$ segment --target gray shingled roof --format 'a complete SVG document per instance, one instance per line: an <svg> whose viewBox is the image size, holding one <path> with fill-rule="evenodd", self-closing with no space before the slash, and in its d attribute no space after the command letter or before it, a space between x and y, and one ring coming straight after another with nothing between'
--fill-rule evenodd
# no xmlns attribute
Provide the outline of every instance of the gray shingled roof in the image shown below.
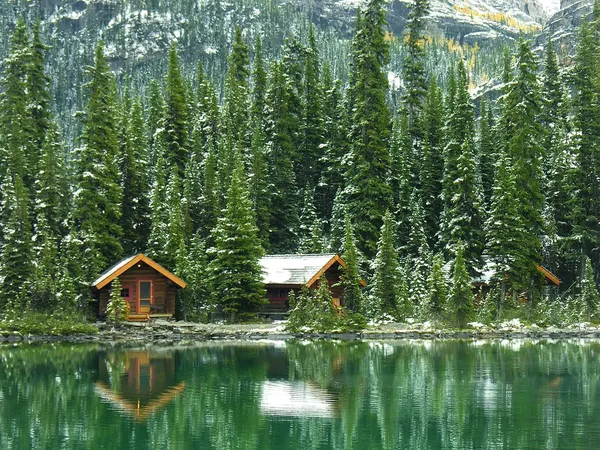
<svg viewBox="0 0 600 450"><path fill-rule="evenodd" d="M106 270L100 275L99 274L98 278L90 285L95 286L103 280L110 274L122 267L128 263L132 260L137 257L137 254L124 258Z"/></svg>
<svg viewBox="0 0 600 450"><path fill-rule="evenodd" d="M261 258L260 263L263 269L263 282L267 285L271 284L284 285L301 285L306 283L318 273L336 254L318 254L298 255L288 254L286 255L268 255Z"/></svg>

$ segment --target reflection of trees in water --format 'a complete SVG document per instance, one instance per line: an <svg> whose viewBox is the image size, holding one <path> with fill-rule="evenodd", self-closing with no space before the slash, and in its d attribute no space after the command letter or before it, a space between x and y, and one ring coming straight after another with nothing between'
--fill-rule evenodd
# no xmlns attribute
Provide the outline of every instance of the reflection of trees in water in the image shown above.
<svg viewBox="0 0 600 450"><path fill-rule="evenodd" d="M299 448L512 448L591 448L585 432L598 431L597 418L600 414L597 392L600 381L600 343L586 342L581 345L565 342L540 344L524 341L466 342L402 341L378 343L325 341L312 343L288 342L283 349L266 344L240 345L221 343L168 352L160 357L149 397L158 393L161 376L166 387L185 381L185 391L138 423L101 400L93 388L101 380L113 390L127 394L124 383L137 379L119 377L133 362L123 351L97 351L97 347L62 345L0 347L0 448L148 448L174 448L174 443L186 448L238 449ZM268 417L261 412L260 396L265 382L293 386L308 386L306 400L318 396L332 403L333 414L319 417L283 408L278 417L276 408ZM107 373L104 379L99 372L103 364ZM144 365L138 354L136 364Z"/></svg>

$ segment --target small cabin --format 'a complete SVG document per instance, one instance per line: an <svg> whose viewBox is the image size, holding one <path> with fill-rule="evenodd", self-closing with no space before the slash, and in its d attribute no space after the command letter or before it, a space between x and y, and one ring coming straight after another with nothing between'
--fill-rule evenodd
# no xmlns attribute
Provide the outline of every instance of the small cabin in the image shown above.
<svg viewBox="0 0 600 450"><path fill-rule="evenodd" d="M338 307L342 306L342 289L340 285L341 269L346 264L338 254L312 254L300 255L288 254L286 255L266 255L260 261L263 271L263 280L267 293L269 304L263 308L263 312L270 313L287 312L289 308L288 299L290 290L298 291L305 285L312 289L317 289L320 277L324 274L327 280L334 304ZM363 286L367 284L362 279Z"/></svg>
<svg viewBox="0 0 600 450"><path fill-rule="evenodd" d="M121 284L121 295L130 305L129 321L140 321L158 317L169 318L174 317L176 296L178 289L186 288L186 283L163 267L143 254L139 254L121 260L101 274L93 283L92 288L99 302L99 316L104 318L112 287L112 281L118 277Z"/></svg>

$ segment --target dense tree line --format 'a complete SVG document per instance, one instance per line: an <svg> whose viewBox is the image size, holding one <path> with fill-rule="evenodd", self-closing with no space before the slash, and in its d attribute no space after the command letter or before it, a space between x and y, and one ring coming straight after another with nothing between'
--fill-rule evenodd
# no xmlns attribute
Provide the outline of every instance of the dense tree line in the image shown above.
<svg viewBox="0 0 600 450"><path fill-rule="evenodd" d="M179 302L183 316L213 307L228 313L252 313L265 300L258 260L263 253L341 253L349 263L343 277L344 303L352 311L378 318L435 317L449 319L461 327L476 316L470 281L485 278L498 287L489 295L496 319L526 297L529 309L545 302L540 264L557 274L568 293L597 302L592 287L600 272L600 153L600 76L600 8L596 7L591 21L582 25L576 57L568 76L562 76L551 41L540 64L524 38L505 56L502 95L497 99L471 97L469 65L459 56L442 85L426 70L424 28L428 10L427 1L416 0L408 20L404 69L404 93L398 109L390 106L387 69L390 51L383 0L369 0L357 15L347 81L335 79L329 62L321 57L311 26L306 43L291 35L284 41L280 59L266 60L260 37L250 46L239 26L234 32L221 102L213 81L200 63L193 78L184 77L175 44L170 47L167 74L138 94L127 81L119 88L99 42L92 67L85 68L86 108L78 115L83 128L75 151L67 151L55 123L39 23L29 26L21 19L12 35L9 55L2 64L0 134L1 224L0 309L27 307L43 310L81 306L90 295L89 284L101 271L124 256L142 251L192 283ZM361 277L370 282L366 293L360 290Z"/></svg>

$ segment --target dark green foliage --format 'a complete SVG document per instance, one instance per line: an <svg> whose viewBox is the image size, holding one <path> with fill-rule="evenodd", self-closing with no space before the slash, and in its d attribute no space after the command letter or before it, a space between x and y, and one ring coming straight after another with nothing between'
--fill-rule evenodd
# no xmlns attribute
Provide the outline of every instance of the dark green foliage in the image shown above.
<svg viewBox="0 0 600 450"><path fill-rule="evenodd" d="M236 27L234 39L231 51L228 60L228 70L225 85L225 96L224 113L223 118L226 132L230 134L234 145L241 144L243 148L249 145L248 130L249 91L248 80L250 74L249 69L249 54L248 46L243 42L242 31L240 27Z"/></svg>
<svg viewBox="0 0 600 450"><path fill-rule="evenodd" d="M361 290L361 277L359 273L359 266L358 253L355 242L352 226L349 215L345 215L345 233L342 258L346 265L342 269L341 284L343 288L342 301L343 306L354 313L362 312L362 306L363 296Z"/></svg>
<svg viewBox="0 0 600 450"><path fill-rule="evenodd" d="M522 224L526 233L520 253L528 262L523 277L537 278L536 265L540 263L541 242L540 238L543 226L542 216L543 200L541 185L543 175L541 163L544 156L543 141L543 133L540 122L541 100L536 73L537 66L528 42L520 38L516 64L516 74L508 89L503 105L504 140L507 144L507 151L512 160L518 204L517 215L523 219Z"/></svg>
<svg viewBox="0 0 600 450"><path fill-rule="evenodd" d="M144 124L142 106L137 98L133 103L131 110L124 112L125 128L125 139L121 161L121 184L123 192L121 227L123 231L123 246L125 254L129 255L141 252L145 249L150 231L150 210L148 190L149 185L147 172L148 162L146 155L146 141L143 134Z"/></svg>
<svg viewBox="0 0 600 450"><path fill-rule="evenodd" d="M343 245L345 234L345 218L347 214L342 191L338 190L335 197L333 205L330 223L329 246L330 251L337 253L340 253Z"/></svg>
<svg viewBox="0 0 600 450"><path fill-rule="evenodd" d="M404 101L408 114L411 136L417 144L423 137L423 130L421 129L423 118L423 108L427 91L427 80L424 61L425 59L425 48L424 44L425 36L425 19L429 12L430 7L429 0L415 0L412 4L408 15L406 27L407 31L407 38L406 42L407 50L404 65L404 76L406 91L404 97Z"/></svg>
<svg viewBox="0 0 600 450"><path fill-rule="evenodd" d="M127 320L127 303L121 295L121 284L118 277L112 281L111 286L111 291L109 300L107 306L106 312L107 320L118 323Z"/></svg>
<svg viewBox="0 0 600 450"><path fill-rule="evenodd" d="M231 184L227 194L227 204L213 232L214 247L208 250L212 259L209 264L209 272L210 285L216 302L224 313L228 314L231 320L235 320L236 314L249 313L255 312L259 306L267 302L265 290L262 281L262 269L259 264L259 260L263 253L255 223L255 219L245 180L245 175L241 155L236 156L236 165L232 175Z"/></svg>
<svg viewBox="0 0 600 450"><path fill-rule="evenodd" d="M448 233L451 252L455 253L458 242L464 242L464 255L469 273L476 274L481 267L481 257L484 243L483 220L480 189L477 178L474 158L469 141L465 141L457 162L457 173L458 177L455 181L454 192L453 196L449 203L449 209L445 210L445 226Z"/></svg>
<svg viewBox="0 0 600 450"><path fill-rule="evenodd" d="M254 129L264 127L266 103L267 81L267 76L260 35L257 34L254 49L254 55L252 77L252 96L251 115L254 127Z"/></svg>
<svg viewBox="0 0 600 450"><path fill-rule="evenodd" d="M386 104L387 75L384 68L389 58L389 46L384 37L384 28L386 24L384 4L384 0L368 0L353 42L352 64L354 85L352 86L353 104L352 126L350 131L351 145L350 163L346 175L346 193L348 212L354 220L358 246L367 257L371 257L376 253L377 241L384 212L392 207L392 191L387 181L389 176L390 160L388 149L391 126L389 109Z"/></svg>
<svg viewBox="0 0 600 450"><path fill-rule="evenodd" d="M399 248L403 249L407 245L410 235L411 199L411 193L413 192L414 180L412 176L413 159L412 154L412 147L408 124L408 116L405 110L403 110L399 119L394 120L390 150L391 167L390 182L392 187L395 206L396 235Z"/></svg>
<svg viewBox="0 0 600 450"><path fill-rule="evenodd" d="M419 172L420 178L420 188L425 217L426 230L430 247L436 245L436 237L440 227L439 223L442 212L442 203L441 199L444 168L443 149L444 138L443 129L443 106L442 93L437 84L435 76L431 80L425 104L425 140L422 151L421 167Z"/></svg>
<svg viewBox="0 0 600 450"><path fill-rule="evenodd" d="M598 112L600 106L598 69L599 53L597 40L590 25L584 23L581 28L580 39L572 75L574 88L573 100L574 118L574 124L578 132L576 140L575 154L577 164L573 178L575 191L579 194L573 199L573 239L577 251L590 257L592 265L597 273L599 267L600 257L597 244L600 240L600 189L600 119Z"/></svg>
<svg viewBox="0 0 600 450"><path fill-rule="evenodd" d="M428 301L427 308L430 315L435 319L440 319L446 310L446 305L448 289L447 283L443 268L444 264L443 254L434 255L431 271L428 280Z"/></svg>
<svg viewBox="0 0 600 450"><path fill-rule="evenodd" d="M267 95L267 137L266 154L269 168L268 173L271 185L272 183L270 209L271 213L270 228L270 250L277 253L287 253L295 251L297 244L297 236L295 232L297 228L299 219L297 187L294 166L295 149L292 139L293 117L289 109L289 96L281 63L273 63L271 71L269 89Z"/></svg>
<svg viewBox="0 0 600 450"><path fill-rule="evenodd" d="M269 249L269 226L271 218L271 212L269 208L271 194L269 189L268 170L265 152L265 138L261 128L257 126L253 134L251 150L250 183L250 197L253 205L256 218L256 224L259 231L259 238L264 249Z"/></svg>
<svg viewBox="0 0 600 450"><path fill-rule="evenodd" d="M506 290L507 281L509 287L513 284L523 287L528 279L527 261L523 256L522 249L526 243L527 236L523 221L518 212L519 206L519 200L517 196L516 182L511 163L510 157L503 155L498 163L489 212L489 216L485 225L486 235L485 257L494 264L494 280L503 284L502 295ZM503 301L498 305L501 309Z"/></svg>
<svg viewBox="0 0 600 450"><path fill-rule="evenodd" d="M396 239L395 240L393 218L389 211L384 215L382 228L378 244L378 249L375 261L375 268L372 286L372 294L377 300L381 312L395 316L399 304L398 297L399 279L398 281L399 269L398 255L394 246Z"/></svg>
<svg viewBox="0 0 600 450"><path fill-rule="evenodd" d="M64 222L68 213L69 203L69 180L64 160L64 150L62 141L56 125L51 123L45 137L41 152L39 164L40 171L35 181L35 199L34 210L37 222L43 221L49 232L55 238L61 237L65 230ZM40 227L36 224L36 233Z"/></svg>
<svg viewBox="0 0 600 450"><path fill-rule="evenodd" d="M324 131L324 123L322 111L323 94L320 81L320 63L318 50L312 25L309 29L309 45L306 56L304 79L304 106L302 128L302 139L299 151L299 165L297 173L299 184L305 186L316 187L321 177L321 165L319 161L322 151L322 147L325 142Z"/></svg>
<svg viewBox="0 0 600 450"><path fill-rule="evenodd" d="M323 110L324 146L319 153L319 158L321 169L321 179L316 188L316 206L319 217L326 220L331 217L335 199L338 191L344 187L344 179L343 158L348 150L348 140L347 131L349 127L347 120L347 112L343 97L340 80L334 80L329 64L326 60L323 65L321 78L323 99Z"/></svg>
<svg viewBox="0 0 600 450"><path fill-rule="evenodd" d="M490 207L494 177L494 171L496 160L498 155L497 150L498 144L495 140L494 131L494 124L491 105L490 107L483 97L481 101L479 124L478 161L478 173L480 174L483 199L483 204L486 210Z"/></svg>
<svg viewBox="0 0 600 450"><path fill-rule="evenodd" d="M307 187L304 191L304 205L300 216L299 237L299 246L298 251L305 254L316 253L322 253L324 248L321 223L317 216L313 200L313 192Z"/></svg>
<svg viewBox="0 0 600 450"><path fill-rule="evenodd" d="M175 45L176 44L172 44L169 53L169 59L168 70L166 78L165 95L164 137L165 143L165 159L170 166L176 165L178 169L180 177L184 178L184 171L189 152L188 145L188 126L187 122L189 118L188 104L186 98L186 89L184 80L181 74L181 70Z"/></svg>
<svg viewBox="0 0 600 450"><path fill-rule="evenodd" d="M94 279L99 272L121 258L123 251L121 243L122 229L120 225L122 193L117 162L118 153L116 96L114 80L107 63L101 42L96 49L95 66L88 69L90 81L86 86L89 93L89 100L85 110L84 125L82 136L82 147L79 153L78 163L77 186L74 194L72 215L74 223L85 248L82 261L85 267L87 282Z"/></svg>
<svg viewBox="0 0 600 450"><path fill-rule="evenodd" d="M183 189L181 180L179 177L177 167L173 166L166 191L166 204L168 212L167 231L164 253L163 262L166 268L170 270L174 270L176 266L176 258L181 248L185 248L185 242L186 238L185 227L186 220L182 203L182 199Z"/></svg>
<svg viewBox="0 0 600 450"><path fill-rule="evenodd" d="M458 243L456 257L454 262L454 266L451 289L449 295L449 307L454 324L459 328L465 328L468 322L472 319L474 314L473 301L473 297L471 281L467 268L463 253L463 248L462 243Z"/></svg>
<svg viewBox="0 0 600 450"><path fill-rule="evenodd" d="M0 303L3 308L10 307L19 309L25 307L29 301L29 297L31 290L31 278L34 270L33 261L32 234L28 205L28 198L23 181L17 174L13 176L9 170L2 184L5 197L4 213L9 217L3 229L3 245L0 263Z"/></svg>
<svg viewBox="0 0 600 450"><path fill-rule="evenodd" d="M187 284L186 289L178 292L178 300L180 304L179 310L183 312L182 316L184 320L191 320L204 322L208 320L209 304L211 300L210 295L210 289L207 278L207 267L206 250L199 235L195 234L187 247L182 242L178 252L175 274L184 280Z"/></svg>
<svg viewBox="0 0 600 450"><path fill-rule="evenodd" d="M447 107L446 130L446 146L444 150L444 173L442 191L443 207L444 207L441 226L440 240L446 254L451 254L456 243L452 237L453 229L456 231L451 222L456 219L451 210L460 207L457 196L461 187L470 187L464 183L457 183L457 180L461 180L462 174L459 162L463 149L467 149L472 152L474 135L474 126L473 105L468 90L468 79L464 63L461 59L458 66L457 76L452 78L449 88L448 97L446 101ZM471 153L469 158L463 160L462 170L473 161ZM469 175L474 177L474 173Z"/></svg>
<svg viewBox="0 0 600 450"><path fill-rule="evenodd" d="M590 259L586 257L584 267L584 274L581 280L581 301L583 306L584 306L588 321L592 320L597 321L600 315L599 306L600 308L600 294L598 291L594 278L593 271Z"/></svg>
<svg viewBox="0 0 600 450"><path fill-rule="evenodd" d="M32 119L28 107L30 101L27 82L30 68L31 55L28 31L24 21L20 18L11 37L9 56L3 63L4 75L1 80L0 103L2 114L0 118L0 130L3 135L6 155L6 164L15 177L20 177L29 191L33 187L33 176L37 167L38 155L33 152ZM31 163L36 166L30 167Z"/></svg>
<svg viewBox="0 0 600 450"><path fill-rule="evenodd" d="M155 180L152 192L151 203L151 225L147 248L147 255L160 264L164 264L166 260L165 250L168 231L168 222L169 214L166 191L167 183L167 170L166 163L163 158L159 155L155 176Z"/></svg>
<svg viewBox="0 0 600 450"><path fill-rule="evenodd" d="M32 146L31 148L29 169L35 173L40 152L43 143L45 139L46 133L50 125L51 115L51 108L50 79L45 71L46 57L46 51L50 48L41 41L41 25L39 19L33 25L32 30L29 67L27 75L28 113L31 119L31 132Z"/></svg>

